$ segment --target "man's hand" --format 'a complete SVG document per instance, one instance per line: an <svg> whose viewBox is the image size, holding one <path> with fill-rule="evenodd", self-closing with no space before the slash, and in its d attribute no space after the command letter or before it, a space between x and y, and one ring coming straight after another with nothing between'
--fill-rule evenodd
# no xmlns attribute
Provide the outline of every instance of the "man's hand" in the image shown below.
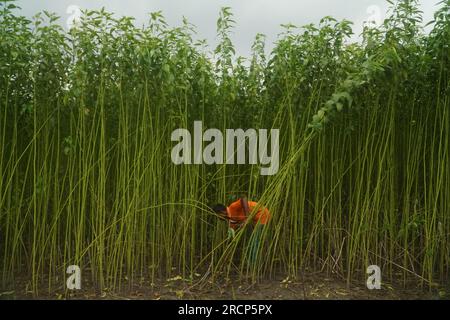
<svg viewBox="0 0 450 320"><path fill-rule="evenodd" d="M228 239L233 239L235 236L235 230L232 228L228 228Z"/></svg>

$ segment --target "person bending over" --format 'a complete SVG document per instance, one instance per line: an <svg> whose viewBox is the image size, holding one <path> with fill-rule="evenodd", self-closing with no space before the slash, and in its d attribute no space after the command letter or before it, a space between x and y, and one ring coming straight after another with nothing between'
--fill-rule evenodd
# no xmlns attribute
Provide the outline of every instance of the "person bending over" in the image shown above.
<svg viewBox="0 0 450 320"><path fill-rule="evenodd" d="M229 225L228 232L228 238L234 238L236 230L243 226L248 219L251 218L255 229L254 234L250 243L250 260L252 263L256 261L257 256L263 229L270 219L270 213L268 209L263 207L259 207L257 212L251 217L254 209L258 207L258 203L253 201L249 201L244 197L242 197L233 202L228 206L221 204L215 204L212 208L220 217L228 221Z"/></svg>

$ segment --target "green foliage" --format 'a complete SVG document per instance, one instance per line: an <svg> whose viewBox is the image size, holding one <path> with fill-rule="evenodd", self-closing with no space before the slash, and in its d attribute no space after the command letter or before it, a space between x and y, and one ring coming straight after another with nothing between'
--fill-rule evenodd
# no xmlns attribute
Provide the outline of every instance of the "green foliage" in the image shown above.
<svg viewBox="0 0 450 320"><path fill-rule="evenodd" d="M152 282L161 277L191 279L199 272L214 277L231 274L258 279L281 272L295 278L303 269L322 270L351 279L364 279L367 265L380 264L384 277L414 279L425 286L448 279L450 260L450 200L449 0L440 2L430 34L422 34L417 1L403 0L393 4L392 14L380 28L365 28L362 45L345 43L352 32L351 23L326 17L317 25L297 26L287 25L269 56L265 54L263 34L256 37L249 61L236 56L231 37L234 24L230 7L221 10L217 24L218 44L211 57L203 42L193 41L194 28L185 20L180 28L170 28L160 12L150 13L148 27L138 29L128 17L116 18L105 10L85 11L79 26L66 33L59 25L56 16L46 11L35 16L32 22L24 18L12 2L0 2L0 247L2 286L10 286L16 276L28 275L35 294L45 280L49 290L60 285L66 266L78 263L97 286L120 289L127 277L130 283L143 276ZM280 173L271 177L260 176L258 165L207 165L175 166L170 159L170 131L180 127L191 129L194 120L201 120L208 128L280 128ZM246 251L254 236L247 227L237 232L233 240L226 240L227 226L211 213L206 204L228 201L243 193L267 206L274 217L263 231L257 263L248 263Z"/></svg>

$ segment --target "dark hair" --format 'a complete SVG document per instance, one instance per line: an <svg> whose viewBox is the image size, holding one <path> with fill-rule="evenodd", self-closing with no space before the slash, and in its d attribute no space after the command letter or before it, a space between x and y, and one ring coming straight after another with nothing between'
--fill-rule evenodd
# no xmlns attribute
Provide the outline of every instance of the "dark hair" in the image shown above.
<svg viewBox="0 0 450 320"><path fill-rule="evenodd" d="M222 204L216 204L212 206L211 205L211 209L215 212L220 214L224 214L222 213L226 212L226 206Z"/></svg>

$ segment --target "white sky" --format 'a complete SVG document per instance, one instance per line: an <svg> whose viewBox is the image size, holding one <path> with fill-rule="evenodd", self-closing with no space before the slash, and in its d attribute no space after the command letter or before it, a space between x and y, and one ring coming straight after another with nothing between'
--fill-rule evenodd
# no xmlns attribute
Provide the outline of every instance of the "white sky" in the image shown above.
<svg viewBox="0 0 450 320"><path fill-rule="evenodd" d="M179 26L184 15L197 28L198 38L207 39L212 50L216 44L216 22L221 6L231 6L236 24L232 37L238 55L248 56L256 33L264 33L267 37L266 46L270 51L277 36L282 30L280 24L292 23L299 26L311 23L317 23L323 17L329 15L339 20L344 18L354 22L353 30L357 36L361 32L363 22L369 19L384 19L388 5L385 0L38 0L20 0L16 2L22 9L22 14L29 17L42 10L56 12L61 18L61 23L65 26L71 14L66 12L70 5L74 5L84 9L98 9L104 6L107 11L113 12L118 15L132 16L136 18L136 23L140 25L148 21L148 13L161 10L170 26ZM424 23L431 20L439 0L419 0L420 8L424 13Z"/></svg>

